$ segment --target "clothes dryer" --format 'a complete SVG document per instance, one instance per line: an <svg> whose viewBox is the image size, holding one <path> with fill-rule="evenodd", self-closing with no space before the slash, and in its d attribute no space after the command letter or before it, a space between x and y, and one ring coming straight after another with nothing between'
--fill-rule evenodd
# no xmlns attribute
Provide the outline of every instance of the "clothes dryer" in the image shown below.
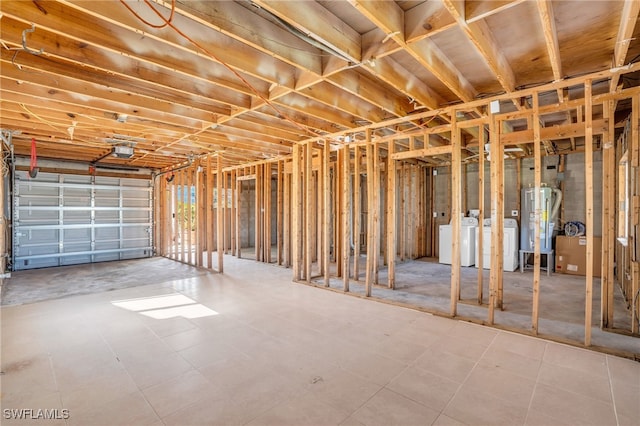
<svg viewBox="0 0 640 426"><path fill-rule="evenodd" d="M518 267L518 246L519 238L518 225L516 220L511 218L504 218L503 257L503 270L511 272L515 271ZM479 238L479 232L483 231L483 248L482 252L483 260L483 269L490 269L491 261L491 219L484 219L482 228L477 228L476 239L476 251L475 262L476 268L479 263L478 257L480 253L477 247Z"/></svg>
<svg viewBox="0 0 640 426"><path fill-rule="evenodd" d="M475 262L475 241L476 231L478 224L478 219L471 217L463 217L461 220L460 245L461 255L461 266L473 266ZM452 264L452 224L447 224L439 226L439 263L448 264Z"/></svg>

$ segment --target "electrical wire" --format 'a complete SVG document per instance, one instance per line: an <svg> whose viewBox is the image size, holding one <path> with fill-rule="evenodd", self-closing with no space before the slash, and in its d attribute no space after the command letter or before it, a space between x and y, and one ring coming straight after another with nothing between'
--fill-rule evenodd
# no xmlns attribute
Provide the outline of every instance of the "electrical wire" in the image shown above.
<svg viewBox="0 0 640 426"><path fill-rule="evenodd" d="M164 23L159 25L153 24L143 18L129 6L126 2L122 1L121 2L134 16L145 24L153 28L160 29L164 28L170 25L173 20L175 9L175 0L171 0L171 8L170 15L168 19L163 17L160 13L153 5L146 1L145 2L150 9L152 9L155 13L157 15L162 19Z"/></svg>
<svg viewBox="0 0 640 426"><path fill-rule="evenodd" d="M277 116L282 117L300 129L304 132L313 136L319 136L319 134L300 124L279 110L269 99L264 96L248 81L237 71L225 62L219 59L218 56L190 37L178 28L158 11L154 8L149 0L144 0L145 4L152 9L153 12L165 22L166 26L170 27L178 34L198 49L209 56L216 61L221 64L231 72L248 88L258 97L268 105L276 112ZM121 3L137 18L147 25L149 24L138 14L126 4L125 0L120 0ZM172 5L175 6L175 0L172 0Z"/></svg>
<svg viewBox="0 0 640 426"><path fill-rule="evenodd" d="M53 128L58 131L65 133L66 133L66 129L61 129L58 124L47 120L34 113L25 105L21 103L19 105L24 111L33 116L40 121L45 124Z"/></svg>

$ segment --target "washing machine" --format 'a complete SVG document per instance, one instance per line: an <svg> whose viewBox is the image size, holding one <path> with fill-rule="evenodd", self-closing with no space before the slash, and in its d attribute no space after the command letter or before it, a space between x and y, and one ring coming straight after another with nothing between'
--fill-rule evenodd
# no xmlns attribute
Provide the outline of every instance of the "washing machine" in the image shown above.
<svg viewBox="0 0 640 426"><path fill-rule="evenodd" d="M503 270L511 272L515 271L518 267L519 239L518 224L516 220L511 218L504 218L503 243L504 247L503 254ZM484 219L482 228L477 228L476 235L476 245L479 239L479 233L481 229L483 233L483 269L490 269L491 259L491 219ZM476 268L479 263L478 259L479 253L476 246L475 260Z"/></svg>
<svg viewBox="0 0 640 426"><path fill-rule="evenodd" d="M461 220L460 245L461 255L461 266L473 266L475 263L475 242L476 230L478 226L478 220L473 217L463 217ZM448 264L452 264L452 224L447 224L439 226L439 263Z"/></svg>

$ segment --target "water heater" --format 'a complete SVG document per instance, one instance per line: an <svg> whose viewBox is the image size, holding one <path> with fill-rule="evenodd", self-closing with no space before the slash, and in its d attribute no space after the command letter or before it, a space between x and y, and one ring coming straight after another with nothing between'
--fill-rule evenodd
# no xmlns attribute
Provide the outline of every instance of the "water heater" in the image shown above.
<svg viewBox="0 0 640 426"><path fill-rule="evenodd" d="M552 238L555 227L555 223L562 197L562 193L559 189L543 186L539 189L540 201L540 252L544 253L552 251ZM527 251L534 251L535 245L535 215L536 211L535 196L535 188L523 188L521 195L521 208L522 212L521 221L521 234L520 249Z"/></svg>

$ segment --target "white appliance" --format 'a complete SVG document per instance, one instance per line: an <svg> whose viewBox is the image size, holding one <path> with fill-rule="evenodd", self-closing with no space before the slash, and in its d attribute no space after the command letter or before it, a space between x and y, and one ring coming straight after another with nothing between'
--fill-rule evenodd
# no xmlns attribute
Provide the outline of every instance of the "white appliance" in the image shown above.
<svg viewBox="0 0 640 426"><path fill-rule="evenodd" d="M478 226L478 219L471 217L463 217L461 220L460 245L461 255L461 266L473 266L475 262L475 242L476 230ZM439 230L439 263L448 264L452 264L452 228L450 223L446 225L440 225Z"/></svg>
<svg viewBox="0 0 640 426"><path fill-rule="evenodd" d="M511 218L504 218L504 235L503 242L504 246L503 255L503 270L511 272L515 271L518 267L518 263L519 249L518 245L519 239L518 225L516 220ZM484 219L482 228L476 229L476 246L478 243L480 229L482 229L483 235L483 269L490 269L491 259L491 219ZM475 262L476 268L479 263L478 259L479 253L476 247L475 257Z"/></svg>

